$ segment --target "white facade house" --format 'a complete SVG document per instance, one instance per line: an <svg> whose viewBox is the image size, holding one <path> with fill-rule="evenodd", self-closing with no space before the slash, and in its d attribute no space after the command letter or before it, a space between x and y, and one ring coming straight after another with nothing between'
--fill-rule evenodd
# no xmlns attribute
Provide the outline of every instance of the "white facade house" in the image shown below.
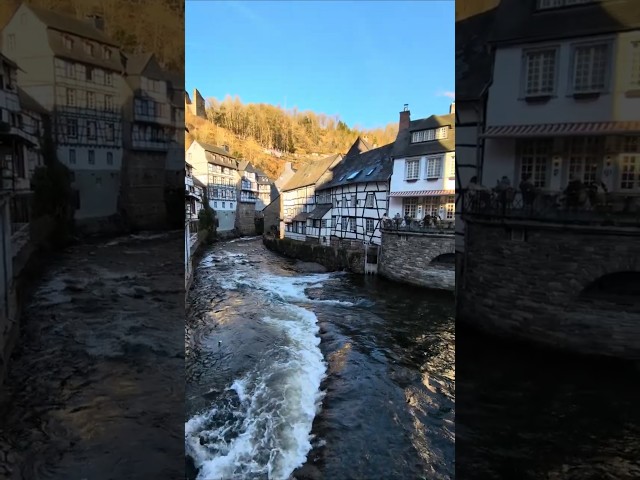
<svg viewBox="0 0 640 480"><path fill-rule="evenodd" d="M215 210L218 221L218 231L224 232L234 230L236 221L237 201L239 197L238 185L240 180L238 169L238 161L225 149L195 140L186 152L186 162L193 166L193 176L207 186L207 196L211 208Z"/></svg>
<svg viewBox="0 0 640 480"><path fill-rule="evenodd" d="M521 8L517 2L506 1L498 12L500 16L492 38L494 49L493 80L488 92L482 183L492 188L505 175L517 190L521 179L529 177L540 194L555 194L565 189L571 179L578 180L586 185L605 185L608 192L629 197L640 197L640 125L638 114L640 106L640 19L627 13L636 7L635 2L627 1L596 3L592 2L546 2L539 0L534 11ZM578 36L564 26L573 22L579 17ZM611 22L608 18L626 19L628 23Z"/></svg>
<svg viewBox="0 0 640 480"><path fill-rule="evenodd" d="M329 245L332 239L354 241L369 245L381 245L381 220L387 209L389 186L393 162L391 156L394 144L373 148L359 137L338 165L332 169L329 177L318 182L316 186L316 208L311 211L307 219L306 236L315 238L320 244Z"/></svg>
<svg viewBox="0 0 640 480"><path fill-rule="evenodd" d="M398 213L402 217L408 216L415 220L422 220L426 215L439 217L443 223L453 224L455 219L455 140L454 109L452 104L451 114L443 115L433 115L427 118L411 121L409 109L400 112L399 134L394 145L393 160L393 171L390 184L388 216L393 217Z"/></svg>
<svg viewBox="0 0 640 480"><path fill-rule="evenodd" d="M66 16L52 11L30 6L23 2L3 30L2 52L19 65L18 83L23 90L50 112L57 150L58 159L73 172L73 187L77 193L75 218L80 221L103 218L116 214L122 162L121 81L122 65L119 47L104 34L102 20L96 17L85 21Z"/></svg>
<svg viewBox="0 0 640 480"><path fill-rule="evenodd" d="M282 189L281 196L281 208L283 221L281 223L280 232L287 238L298 240L305 240L306 236L307 216L316 207L315 186L324 174L340 162L342 156L337 154L310 163L299 168Z"/></svg>
<svg viewBox="0 0 640 480"><path fill-rule="evenodd" d="M185 218L191 220L198 220L200 211L203 207L204 201L206 201L206 187L203 183L193 176L193 166L185 162Z"/></svg>

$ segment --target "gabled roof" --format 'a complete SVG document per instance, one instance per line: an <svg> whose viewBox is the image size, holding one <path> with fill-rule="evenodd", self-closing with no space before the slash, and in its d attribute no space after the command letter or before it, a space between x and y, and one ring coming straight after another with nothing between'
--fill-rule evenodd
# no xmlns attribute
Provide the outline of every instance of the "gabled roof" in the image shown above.
<svg viewBox="0 0 640 480"><path fill-rule="evenodd" d="M206 189L206 185L196 177L193 177L193 183L201 188Z"/></svg>
<svg viewBox="0 0 640 480"><path fill-rule="evenodd" d="M562 8L535 11L536 2L532 1L526 2L522 0L501 0L496 12L496 20L491 31L490 42L515 44L556 39L565 39L632 30L640 28L640 3L636 0L605 0Z"/></svg>
<svg viewBox="0 0 640 480"><path fill-rule="evenodd" d="M325 172L341 157L338 153L325 158L311 162L299 168L282 189L282 191L287 191L311 185L315 185Z"/></svg>
<svg viewBox="0 0 640 480"><path fill-rule="evenodd" d="M298 214L291 220L294 222L306 221L310 214L306 212L302 212Z"/></svg>
<svg viewBox="0 0 640 480"><path fill-rule="evenodd" d="M462 102L479 99L491 79L492 65L492 55L487 41L498 9L495 8L455 23L456 33L456 100Z"/></svg>
<svg viewBox="0 0 640 480"><path fill-rule="evenodd" d="M196 143L202 147L205 151L216 154L225 156L232 159L237 160L231 153L227 151L223 148L199 141L195 141L195 144Z"/></svg>
<svg viewBox="0 0 640 480"><path fill-rule="evenodd" d="M86 20L81 20L69 15L62 14L51 10L24 4L26 8L30 9L38 19L44 23L49 28L106 44L116 47L119 46L103 32Z"/></svg>
<svg viewBox="0 0 640 480"><path fill-rule="evenodd" d="M126 73L129 75L141 75L153 57L153 53L145 53L143 54L125 54L124 56L126 60Z"/></svg>
<svg viewBox="0 0 640 480"><path fill-rule="evenodd" d="M355 142L346 154L345 156L348 156L352 154L356 154L364 152L373 149L372 145L367 141L359 136Z"/></svg>
<svg viewBox="0 0 640 480"><path fill-rule="evenodd" d="M23 88L18 87L18 96L21 108L21 110L35 112L43 115L48 114L48 111L34 99L22 89Z"/></svg>
<svg viewBox="0 0 640 480"><path fill-rule="evenodd" d="M424 119L411 121L408 129L399 132L394 145L393 158L401 158L435 154L455 151L455 114L448 114L446 115L433 115ZM444 126L449 126L447 138L446 139L415 143L411 143L412 132L421 130L438 128Z"/></svg>
<svg viewBox="0 0 640 480"><path fill-rule="evenodd" d="M332 169L330 175L323 181L317 185L316 190L322 190L342 185L362 183L388 181L392 173L393 165L391 154L393 150L393 143L367 151L359 152L353 148L349 150L351 154L346 155L341 162Z"/></svg>
<svg viewBox="0 0 640 480"><path fill-rule="evenodd" d="M19 66L12 60L1 53L0 54L0 59L14 69L19 69Z"/></svg>
<svg viewBox="0 0 640 480"><path fill-rule="evenodd" d="M332 205L330 204L321 204L316 206L316 207L313 211L308 214L308 218L311 219L321 219L332 209Z"/></svg>

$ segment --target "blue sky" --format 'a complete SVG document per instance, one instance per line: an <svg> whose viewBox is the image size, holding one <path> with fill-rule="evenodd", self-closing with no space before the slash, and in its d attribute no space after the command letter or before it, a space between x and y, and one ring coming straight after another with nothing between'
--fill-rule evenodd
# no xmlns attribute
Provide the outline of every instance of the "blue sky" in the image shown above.
<svg viewBox="0 0 640 480"><path fill-rule="evenodd" d="M455 33L454 18L455 2L451 0L390 1L252 1L186 0L186 87L189 94L197 87L204 98L238 95L244 103L266 103L339 116L347 125L374 128L398 121L398 113L407 102L413 119L448 112L455 87Z"/></svg>

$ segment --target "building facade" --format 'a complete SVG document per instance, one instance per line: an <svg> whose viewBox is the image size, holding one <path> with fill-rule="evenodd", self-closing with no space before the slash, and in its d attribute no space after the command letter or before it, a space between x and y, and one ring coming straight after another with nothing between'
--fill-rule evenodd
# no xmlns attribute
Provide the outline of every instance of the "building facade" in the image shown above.
<svg viewBox="0 0 640 480"><path fill-rule="evenodd" d="M280 196L281 202L282 219L280 230L282 236L297 240L305 240L306 236L307 217L316 205L315 186L324 174L330 174L330 170L341 161L342 156L338 154L311 162L299 168L283 188Z"/></svg>
<svg viewBox="0 0 640 480"><path fill-rule="evenodd" d="M167 220L164 198L167 158L170 143L176 134L165 72L161 68L153 54L125 55L126 71L125 80L122 84L124 101L123 112L123 142L124 146L121 209L128 223L133 227L146 229L164 226Z"/></svg>
<svg viewBox="0 0 640 480"><path fill-rule="evenodd" d="M234 230L236 223L236 215L238 200L240 196L238 185L240 181L238 160L230 154L226 148L222 148L197 141L194 141L186 153L186 162L193 166L193 176L199 180L207 186L207 197L211 208L215 210L218 220L218 231L222 232Z"/></svg>
<svg viewBox="0 0 640 480"><path fill-rule="evenodd" d="M307 220L306 233L307 239L314 238L318 243L329 245L332 239L340 241L344 240L380 246L381 240L381 220L387 209L389 186L393 162L392 158L393 144L375 148L359 137L341 161L331 171L330 178L319 181L316 187L316 207L310 212Z"/></svg>
<svg viewBox="0 0 640 480"><path fill-rule="evenodd" d="M121 178L122 155L121 86L123 66L119 47L104 34L102 20L98 17L84 21L22 3L3 30L3 52L22 67L18 73L18 82L25 91L51 113L52 128L59 160L72 171L73 187L77 193L75 218L79 221L104 218L116 214Z"/></svg>
<svg viewBox="0 0 640 480"><path fill-rule="evenodd" d="M455 218L455 140L454 106L453 104L448 115L433 115L428 118L412 121L407 107L400 113L399 132L394 144L393 159L393 170L390 187L389 216L393 217L398 214L403 218L407 216L416 221L421 221L426 216L437 216L444 224L453 225Z"/></svg>

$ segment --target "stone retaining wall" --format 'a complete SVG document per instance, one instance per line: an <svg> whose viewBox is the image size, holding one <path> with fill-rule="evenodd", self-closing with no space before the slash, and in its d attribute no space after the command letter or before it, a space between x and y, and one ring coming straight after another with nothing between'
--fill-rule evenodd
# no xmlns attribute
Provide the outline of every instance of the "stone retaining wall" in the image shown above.
<svg viewBox="0 0 640 480"><path fill-rule="evenodd" d="M583 294L583 289L604 275L621 272L640 272L640 232L621 228L566 227L561 225L512 223L508 225L477 221L466 221L466 241L463 270L457 305L457 318L493 332L511 335L565 349L594 354L601 354L630 358L640 358L640 301L631 297L625 302L588 297Z"/></svg>
<svg viewBox="0 0 640 480"><path fill-rule="evenodd" d="M364 274L364 248L354 249L338 248L334 247L293 240L288 238L280 239L270 235L263 235L263 244L270 250L287 257L309 262L315 262L321 264L330 271L334 271L347 270L354 273Z"/></svg>
<svg viewBox="0 0 640 480"><path fill-rule="evenodd" d="M391 280L428 288L454 291L456 282L454 264L443 264L431 263L435 258L444 254L455 254L455 240L453 235L437 234L429 234L413 232L405 232L383 231L381 242L382 246L379 258L378 273Z"/></svg>

